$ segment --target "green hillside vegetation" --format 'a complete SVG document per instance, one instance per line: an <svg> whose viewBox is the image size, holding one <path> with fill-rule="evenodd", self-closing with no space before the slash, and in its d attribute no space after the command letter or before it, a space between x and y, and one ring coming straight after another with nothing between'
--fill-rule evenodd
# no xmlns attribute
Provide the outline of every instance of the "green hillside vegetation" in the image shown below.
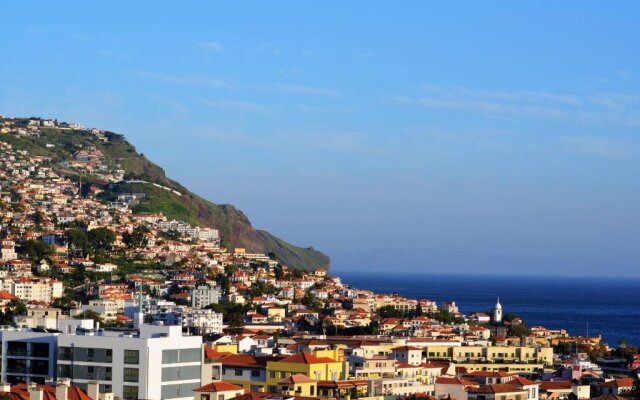
<svg viewBox="0 0 640 400"><path fill-rule="evenodd" d="M129 183L108 184L90 176L83 175L83 181L101 185L105 192L101 193L101 197L106 200L114 199L118 193L145 193L145 198L132 209L136 213L151 213L162 212L170 219L181 220L191 224L215 228L219 230L223 245L230 248L243 247L249 252L271 254L283 263L296 268L309 270L320 266L329 267L329 257L311 248L303 248L292 245L266 232L253 228L248 218L239 210L232 205L225 204L217 205L191 192L183 186L167 177L163 169L138 152L123 136L112 132L103 132L108 141L102 141L95 135L83 130L63 130L55 128L41 128L39 137L23 137L11 134L0 135L0 140L11 143L16 149L24 149L35 155L46 155L53 158L55 169L70 176L76 173L61 166L60 162L72 160L72 154L77 150L94 146L105 155L105 163L110 166L118 166L125 171L125 180L144 180L151 183ZM156 183L181 193L181 196L150 184ZM53 148L47 148L46 144L54 144Z"/></svg>

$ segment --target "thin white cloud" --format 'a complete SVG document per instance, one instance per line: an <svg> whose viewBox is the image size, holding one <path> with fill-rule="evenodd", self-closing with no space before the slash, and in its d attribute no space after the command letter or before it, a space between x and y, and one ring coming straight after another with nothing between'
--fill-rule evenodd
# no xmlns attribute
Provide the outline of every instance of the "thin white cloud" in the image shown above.
<svg viewBox="0 0 640 400"><path fill-rule="evenodd" d="M317 87L300 85L288 84L275 84L273 85L269 85L264 87L266 90L276 92L290 94L305 95L312 96L335 97L341 96L340 94L336 89Z"/></svg>
<svg viewBox="0 0 640 400"><path fill-rule="evenodd" d="M228 88L232 86L229 82L204 75L177 75L162 73L147 71L136 71L136 75L145 79L162 82L198 86L216 88Z"/></svg>
<svg viewBox="0 0 640 400"><path fill-rule="evenodd" d="M198 47L209 52L221 52L224 50L224 46L220 43L216 41L201 41L196 44Z"/></svg>
<svg viewBox="0 0 640 400"><path fill-rule="evenodd" d="M231 132L216 126L204 126L198 129L199 134L210 139L268 150L281 149L293 146L300 151L316 152L320 151L338 154L346 154L359 156L366 155L382 156L387 153L387 149L381 149L373 144L366 133L354 131L343 131L335 132L306 130L267 132L269 131L259 132L254 131L250 132L236 131Z"/></svg>
<svg viewBox="0 0 640 400"><path fill-rule="evenodd" d="M285 84L281 83L268 85L233 85L229 82L225 80L213 78L207 75L196 75L190 74L180 75L141 70L135 71L135 75L145 79L161 82L215 88L226 88L243 89L251 91L264 91L287 94L307 96L330 97L339 97L340 93L336 89L292 84Z"/></svg>
<svg viewBox="0 0 640 400"><path fill-rule="evenodd" d="M522 91L499 91L476 90L463 87L447 87L428 85L422 85L420 94L412 96L400 95L392 97L392 101L397 104L422 107L431 109L452 110L477 114L485 117L501 119L508 119L518 117L536 117L560 120L567 122L598 123L607 123L628 126L640 126L640 111L637 107L640 103L640 95L632 93L596 93L574 94L546 92Z"/></svg>
<svg viewBox="0 0 640 400"><path fill-rule="evenodd" d="M228 111L248 112L262 114L273 114L274 110L267 106L253 102L248 101L225 99L199 99L199 102L205 106Z"/></svg>

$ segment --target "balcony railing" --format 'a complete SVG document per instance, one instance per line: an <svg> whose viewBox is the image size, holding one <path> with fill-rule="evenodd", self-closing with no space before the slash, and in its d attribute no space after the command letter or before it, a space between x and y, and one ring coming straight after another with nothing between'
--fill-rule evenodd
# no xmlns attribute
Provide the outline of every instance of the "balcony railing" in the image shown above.
<svg viewBox="0 0 640 400"><path fill-rule="evenodd" d="M30 351L22 350L8 350L5 354L6 356L11 357L24 357L45 358L49 358L49 354L47 353Z"/></svg>

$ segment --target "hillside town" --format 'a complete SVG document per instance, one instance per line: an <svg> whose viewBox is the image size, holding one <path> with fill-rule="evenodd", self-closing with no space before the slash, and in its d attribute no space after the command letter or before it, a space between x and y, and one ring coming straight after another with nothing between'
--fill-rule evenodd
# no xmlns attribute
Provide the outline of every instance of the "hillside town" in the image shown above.
<svg viewBox="0 0 640 400"><path fill-rule="evenodd" d="M445 303L402 297L391 286L385 294L348 286L325 265L304 270L289 267L272 255L252 252L246 248L229 248L218 229L177 220L162 212L134 212L136 203L145 200L146 193L108 192L107 186L132 179L120 160L110 159L91 142L109 143L106 132L56 120L0 118L0 353L0 399L123 399L266 400L343 399L519 400L638 399L640 394L640 352L633 346L610 347L599 337L571 336L568 331L528 325L524 319L508 312L508 304L487 304L487 309L464 314L454 300ZM59 132L72 131L92 139L67 150L68 158L61 159L60 142L48 141L47 128ZM52 154L33 152L17 143L39 140ZM156 182L137 180L138 184L152 186L181 197L180 192Z"/></svg>

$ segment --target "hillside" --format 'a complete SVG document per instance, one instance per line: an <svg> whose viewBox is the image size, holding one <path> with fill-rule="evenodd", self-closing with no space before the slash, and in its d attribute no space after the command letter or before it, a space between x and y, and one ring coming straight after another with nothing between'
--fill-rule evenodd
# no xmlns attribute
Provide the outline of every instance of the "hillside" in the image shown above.
<svg viewBox="0 0 640 400"><path fill-rule="evenodd" d="M16 149L23 149L34 155L46 155L53 158L55 169L70 176L77 175L75 171L65 168L65 162L72 160L74 152L81 149L94 148L103 153L104 163L124 171L123 181L118 183L110 183L88 173L82 175L83 182L90 182L104 190L101 196L106 200L116 197L118 193L145 193L145 198L132 208L134 212L162 212L170 219L182 220L191 224L215 228L219 230L223 245L230 248L243 247L249 252L270 254L283 263L296 268L309 270L320 266L329 267L329 257L311 247L305 248L292 245L265 231L255 229L242 211L229 204L216 204L193 193L183 186L167 177L163 169L149 160L121 135L106 131L90 131L82 129L51 127L38 127L37 134L30 134L19 135L6 133L0 135L0 140L11 143ZM29 121L24 119L26 128ZM166 188L157 187L154 183Z"/></svg>

